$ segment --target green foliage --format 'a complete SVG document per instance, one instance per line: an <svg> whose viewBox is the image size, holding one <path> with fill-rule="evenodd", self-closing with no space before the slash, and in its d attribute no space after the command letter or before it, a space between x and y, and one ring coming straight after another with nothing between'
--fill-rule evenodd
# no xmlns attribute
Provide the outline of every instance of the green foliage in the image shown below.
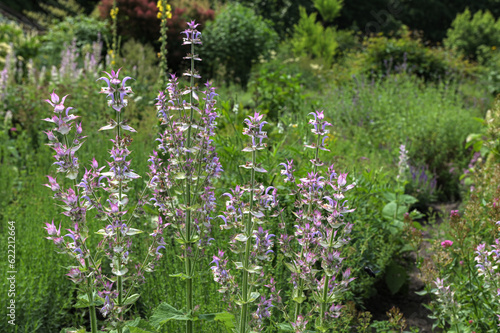
<svg viewBox="0 0 500 333"><path fill-rule="evenodd" d="M313 0L314 5L320 14L322 18L325 22L331 22L339 15L343 5L343 0Z"/></svg>
<svg viewBox="0 0 500 333"><path fill-rule="evenodd" d="M302 110L304 101L304 90L301 83L300 74L296 75L291 75L286 73L285 66L282 65L277 68L270 68L266 66L262 66L259 72L253 76L249 84L249 90L253 92L253 99L256 109L268 115L269 119L275 122L286 114L291 115L297 114Z"/></svg>
<svg viewBox="0 0 500 333"><path fill-rule="evenodd" d="M24 32L21 26L13 22L5 20L0 20L0 68L3 68L6 53L6 46L10 47L11 43L15 54L25 61L29 59L33 58L37 55L40 44L39 39L34 32Z"/></svg>
<svg viewBox="0 0 500 333"><path fill-rule="evenodd" d="M42 45L40 49L42 65L55 65L60 63L61 59L60 55L65 45L70 45L75 38L78 49L79 49L98 40L98 34L102 35L101 40L109 40L109 29L105 21L100 21L92 17L80 15L75 17L67 17L62 21L50 26L46 34L41 37Z"/></svg>
<svg viewBox="0 0 500 333"><path fill-rule="evenodd" d="M131 38L129 41L125 42L121 48L121 53L126 56L117 60L117 68L123 68L130 72L132 77L137 80L139 80L150 86L157 82L159 73L156 67L158 60L152 46L148 44L145 45Z"/></svg>
<svg viewBox="0 0 500 333"><path fill-rule="evenodd" d="M320 59L324 62L325 66L330 67L337 49L338 45L335 37L336 33L335 28L331 27L324 28L321 22L316 22L317 13L312 13L308 16L305 9L301 6L300 11L300 20L294 28L294 33L290 43L292 44L294 53L297 56L307 56Z"/></svg>
<svg viewBox="0 0 500 333"><path fill-rule="evenodd" d="M82 15L84 11L83 7L75 0L57 0L55 1L39 1L37 5L40 6L43 11L36 12L34 11L24 11L25 15L26 15L33 20L39 25L43 27L49 27L54 21L61 21L69 16Z"/></svg>
<svg viewBox="0 0 500 333"><path fill-rule="evenodd" d="M369 160L372 167L381 167L395 158L391 152L396 151L401 143L406 143L411 165L427 165L429 169L436 172L439 191L438 200L453 200L459 197L458 179L460 170L467 165L469 156L464 147L468 134L477 130L480 126L472 117L482 117L481 111L469 106L462 94L463 87L457 83L445 82L424 85L422 80L418 80L415 76L393 75L386 79L371 80L361 77L330 91L323 99L324 109L329 110L331 119L335 119L333 136L337 139L332 147L336 155L342 156L341 163L362 166L367 160L360 160L361 155Z"/></svg>
<svg viewBox="0 0 500 333"><path fill-rule="evenodd" d="M435 81L449 77L459 77L472 74L472 70L468 63L441 48L433 48L425 46L423 42L418 36L413 36L406 27L399 32L399 37L388 37L383 35L379 35L372 37L367 37L363 42L363 51L358 53L347 56L352 59L352 62L348 61L352 67L354 72L380 76L384 76L394 72L410 72L426 79Z"/></svg>
<svg viewBox="0 0 500 333"><path fill-rule="evenodd" d="M278 36L275 31L271 28L269 23L260 16L256 15L252 9L243 6L237 3L226 5L213 22L208 23L203 33L204 42L200 53L201 57L210 67L205 69L213 77L222 67L226 74L226 78L231 77L233 82L241 82L245 87L248 82L252 65L258 61L259 57L267 57L276 44Z"/></svg>
<svg viewBox="0 0 500 333"><path fill-rule="evenodd" d="M500 19L495 20L495 18L490 11L479 11L472 15L469 9L466 9L464 13L458 14L447 33L447 37L444 41L445 46L456 51L460 54L474 60L478 60L484 63L490 58L485 56L492 47L500 47Z"/></svg>
<svg viewBox="0 0 500 333"><path fill-rule="evenodd" d="M308 0L296 0L292 1L286 0L228 0L231 2L237 2L254 10L256 14L260 15L269 21L282 40L284 39L293 32L293 27L298 21L300 17L299 12L299 7L303 6L310 10L314 9L312 1Z"/></svg>

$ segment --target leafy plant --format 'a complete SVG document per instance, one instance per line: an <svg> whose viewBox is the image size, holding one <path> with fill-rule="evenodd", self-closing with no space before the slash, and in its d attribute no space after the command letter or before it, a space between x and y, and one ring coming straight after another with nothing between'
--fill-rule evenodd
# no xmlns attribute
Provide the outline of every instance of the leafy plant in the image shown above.
<svg viewBox="0 0 500 333"><path fill-rule="evenodd" d="M476 12L472 17L471 10L467 9L462 13L458 14L447 33L447 37L444 41L444 45L449 48L454 50L460 54L474 60L482 60L485 64L490 58L485 56L490 48L500 46L500 18L495 21L495 17L488 10Z"/></svg>
<svg viewBox="0 0 500 333"><path fill-rule="evenodd" d="M335 28L331 27L324 28L321 22L316 22L317 13L312 13L308 16L305 8L301 7L300 10L300 20L294 27L294 32L291 41L294 53L298 56L308 56L314 58L318 58L323 61L326 67L332 66L331 65L338 46L335 36L336 37Z"/></svg>
<svg viewBox="0 0 500 333"><path fill-rule="evenodd" d="M250 77L250 72L252 67L261 56L265 58L269 56L270 51L275 47L278 37L276 33L271 27L269 23L260 16L256 15L253 10L237 3L231 3L226 6L218 15L213 22L209 23L204 31L204 45L200 53L203 58L207 60L208 66L204 69L213 77L223 68L226 72L226 77L231 77L231 82L239 82L245 87Z"/></svg>
<svg viewBox="0 0 500 333"><path fill-rule="evenodd" d="M314 5L315 7L318 11L325 22L331 22L339 15L341 10L343 6L343 0L313 0Z"/></svg>

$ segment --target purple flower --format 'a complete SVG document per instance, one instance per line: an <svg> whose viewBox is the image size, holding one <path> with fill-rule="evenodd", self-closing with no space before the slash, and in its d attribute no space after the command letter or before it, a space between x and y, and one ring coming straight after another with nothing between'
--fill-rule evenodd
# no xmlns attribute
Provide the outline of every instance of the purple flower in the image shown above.
<svg viewBox="0 0 500 333"><path fill-rule="evenodd" d="M51 93L50 98L50 99L44 100L52 106L54 107L54 112L56 113L60 113L64 111L64 102L68 95L66 95L60 100L59 96L55 93L55 90Z"/></svg>
<svg viewBox="0 0 500 333"><path fill-rule="evenodd" d="M57 229L55 225L53 219L51 224L47 223L46 222L46 227L44 227L49 235L50 236L51 236L55 235L60 236L61 225L59 225L59 229ZM48 239L53 239L49 237Z"/></svg>

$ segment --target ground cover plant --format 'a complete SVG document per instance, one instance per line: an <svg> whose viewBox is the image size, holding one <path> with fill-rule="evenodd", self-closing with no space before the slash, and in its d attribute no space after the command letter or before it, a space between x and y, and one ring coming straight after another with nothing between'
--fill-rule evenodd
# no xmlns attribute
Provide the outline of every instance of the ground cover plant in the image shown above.
<svg viewBox="0 0 500 333"><path fill-rule="evenodd" d="M494 82L483 76L495 66L465 62L453 49L430 48L403 29L392 36L366 36L365 43L350 31L336 28L341 2L318 1L316 6L304 4L302 24L297 8L297 24L265 21L258 7L245 8L243 3L215 10L215 21L203 27L185 17L191 2L157 3L152 17L161 29L161 45L148 46L120 34L121 2L106 2L112 22L67 18L42 37L26 34L13 22L2 27L17 34L1 34L0 121L0 236L16 237L15 325L0 325L0 332L96 332L100 331L123 332L395 332L428 330L433 325L450 332L495 331L498 324L496 304L496 190L498 107L489 112ZM328 31L336 41L322 48L333 52L292 52L290 40L302 41L306 18L317 31ZM417 291L429 305L420 319L430 315L427 326L420 324L399 299ZM224 57L215 47L203 49L205 37L223 40L229 47L250 57ZM179 35L186 53L174 63L176 75L168 73L174 32ZM249 21L258 21L260 28L231 39L241 28L230 19L233 12ZM437 203L464 200L459 212L436 215ZM262 41L262 32L284 44L267 43L261 54L253 51ZM0 285L1 302L10 302L9 284ZM381 297L391 304L378 312L371 304ZM285 25L297 30L289 35L271 29ZM57 46L56 57L47 59L47 48ZM70 29L62 44L57 43L63 29ZM4 306L1 315L6 318L10 310ZM416 280L425 282L425 287L415 287ZM292 15L285 11L267 17Z"/></svg>

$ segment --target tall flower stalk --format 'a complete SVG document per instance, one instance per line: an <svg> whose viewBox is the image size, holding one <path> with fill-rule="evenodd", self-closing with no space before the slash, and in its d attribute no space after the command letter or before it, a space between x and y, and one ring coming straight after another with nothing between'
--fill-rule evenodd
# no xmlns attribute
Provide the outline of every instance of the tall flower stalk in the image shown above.
<svg viewBox="0 0 500 333"><path fill-rule="evenodd" d="M73 122L79 117L72 113L73 107L64 107L67 96L60 98L54 91L47 101L54 109L54 115L43 120L55 124L54 128L46 132L49 142L49 146L57 153L53 156L56 160L57 172L62 174L71 181L73 186L65 187L63 181L58 181L56 177L48 176L48 184L44 184L54 192L53 198L61 202L64 215L70 218L72 229L66 229L69 233L65 235L61 235L61 223L57 229L55 223L46 223L47 239L52 240L60 252L66 254L73 259L75 265L70 268L67 275L75 284L79 285L82 291L86 296L90 315L91 333L97 333L97 322L95 306L96 274L97 267L87 246L88 228L86 216L88 207L83 202L76 180L79 170L79 159L75 154L83 144L85 138L82 134L82 126ZM69 135L74 128L74 138L70 140Z"/></svg>
<svg viewBox="0 0 500 333"><path fill-rule="evenodd" d="M130 77L119 80L119 70L99 79L106 81L107 86L100 90L108 96L108 104L117 116L99 130L115 130L115 138L111 140L113 144L107 171L94 159L79 179L79 161L75 154L83 144L82 124L73 122L79 117L71 113L72 107L65 108L64 103L67 96L61 98L54 92L47 102L53 106L55 115L44 120L55 124L54 128L46 133L51 147L56 153L57 172L63 174L72 181L72 185L66 187L64 182L48 175L48 186L54 193L54 199L62 202L63 214L70 218L72 227L65 236L61 235L61 224L58 229L53 221L45 227L49 237L61 251L75 260L76 265L71 267L67 275L85 294L79 296L79 306L89 306L91 331L97 333L96 306L101 306L100 312L107 319L109 326L121 333L125 324L124 314L140 296L132 293L138 283L144 282L144 271L152 271L154 261L161 257L159 250L164 247L163 230L167 225L160 216L156 228L151 235L152 241L145 259L141 262L132 262L129 251L132 243L132 236L143 232L131 227L131 219L142 215L142 207L145 202L145 190L140 194L138 202L134 210L127 210L129 199L126 193L129 191L129 182L140 177L131 168L128 159L130 152L127 148L132 139L124 131L136 132L123 120L122 112L127 103L126 96L133 92L126 84ZM105 226L96 233L104 237L93 252L88 246L89 228L86 212L92 209L97 210L96 219L105 221ZM108 258L113 276L103 275L101 263ZM100 191L108 192L103 205ZM75 134L71 140L69 134L74 130Z"/></svg>
<svg viewBox="0 0 500 333"><path fill-rule="evenodd" d="M297 332L305 332L308 322L307 317L313 317L312 311L306 314L302 314L302 304L308 299L304 291L309 290L312 297L309 301L316 305L311 309L317 312L315 326L320 332L326 332L332 327L334 319L339 316L341 307L338 303L351 280L349 267L343 271L341 249L349 240L348 235L351 231L353 225L345 221L344 215L353 211L347 206L344 193L353 188L354 184L347 185L347 174L337 174L332 164L323 176L317 169L325 164L319 158L319 151L329 151L324 145L328 132L326 127L332 125L324 120L324 115L321 110L310 114L314 117L309 122L313 127L312 132L316 137L316 142L305 146L315 151L314 157L311 161L313 169L303 178L299 179L299 183L295 183L293 160L282 164L284 168L281 173L285 176L285 182L292 182L296 187L291 194L295 194L297 198L295 205L297 209L294 213L296 217L294 235L289 235L285 233L280 235L281 250L288 260L285 264L291 272L291 279L294 289L292 297L295 305L291 315L283 305L278 304L293 329ZM286 230L284 221L279 227Z"/></svg>
<svg viewBox="0 0 500 333"><path fill-rule="evenodd" d="M153 191L153 200L160 213L175 229L176 240L181 246L183 253L181 257L184 263L184 272L172 275L185 280L185 293L186 311L189 316L193 315L194 308L193 289L193 279L195 278L196 264L205 253L205 249L211 240L209 236L211 231L211 214L215 209L215 198L212 183L223 171L215 150L214 139L217 115L216 109L215 90L210 83L206 83L201 104L195 80L201 78L195 69L195 61L202 61L195 52L195 45L201 45L201 35L195 22L191 21L185 31L184 45L190 45L190 53L184 58L190 60L190 69L183 74L189 79L189 83L185 89L180 90L178 78L172 74L167 88L168 96L160 92L157 99L158 114L165 129L160 135L158 149L150 158L152 180L150 186ZM193 321L189 319L186 323L186 332L191 333L193 329ZM183 100L187 94L188 101Z"/></svg>
<svg viewBox="0 0 500 333"><path fill-rule="evenodd" d="M159 81L162 87L166 85L167 77L167 72L168 68L167 63L167 30L168 32L167 20L172 18L171 5L166 2L166 0L158 0L157 4L158 12L157 16L160 21L160 38L161 46L159 55L160 59L159 68L160 72L159 77Z"/></svg>
<svg viewBox="0 0 500 333"><path fill-rule="evenodd" d="M242 134L249 136L251 141L243 151L252 153L252 159L240 167L250 169L250 183L245 186L237 186L228 193L222 194L228 198L224 215L218 215L224 222L220 229L235 229L236 233L230 241L232 251L238 255L239 261L235 263L237 269L241 271L241 279L238 283L227 268L227 261L224 257L224 252L219 250L218 256L214 256L212 271L215 281L222 286L219 290L223 294L231 309L239 309L237 332L260 331L264 328L263 319L270 316L270 309L274 298L267 298L259 293L259 287L263 286L265 282L270 281L267 287L274 293L274 297L279 297L275 291L273 279L265 274L263 266L265 261L271 260L274 235L265 230L262 226L269 217L279 215L275 209L278 205L277 190L273 187L266 187L256 182L256 172L268 172L256 161L257 151L266 148L267 144L262 141L268 136L262 129L267 122L262 121L263 115L256 113L244 120L246 127ZM257 308L249 320L251 308L249 307L258 299Z"/></svg>

